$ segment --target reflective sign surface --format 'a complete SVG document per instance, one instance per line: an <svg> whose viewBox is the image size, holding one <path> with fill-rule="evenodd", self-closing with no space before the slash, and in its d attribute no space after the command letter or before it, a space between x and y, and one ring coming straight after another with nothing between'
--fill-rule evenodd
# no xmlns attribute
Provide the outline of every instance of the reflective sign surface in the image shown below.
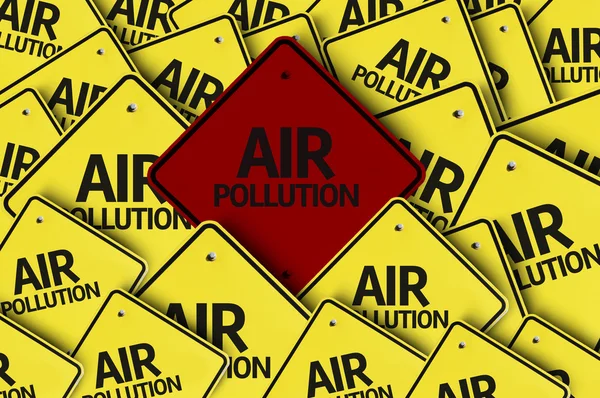
<svg viewBox="0 0 600 398"><path fill-rule="evenodd" d="M590 309L600 305L600 298L597 294L597 287L600 280L600 244L595 230L600 212L598 201L593 200L600 192L600 180L562 160L512 135L502 134L495 137L454 220L461 223L481 217L494 220L503 245L509 257L514 276L529 312L543 317L591 347L595 347L600 338L600 320L591 314ZM501 190L497 187L511 187Z"/></svg>
<svg viewBox="0 0 600 398"><path fill-rule="evenodd" d="M564 383L569 386L573 398L578 397L584 398L597 396L600 386L600 355L549 323L536 316L530 316L525 319L509 348L536 364Z"/></svg>
<svg viewBox="0 0 600 398"><path fill-rule="evenodd" d="M149 276L159 268L168 256L187 236L191 226L148 186L146 176L147 169L177 136L186 128L186 124L170 105L136 75L127 75L103 96L74 128L70 130L52 150L34 166L6 197L5 209L13 216L22 209L26 202L32 195L40 194L107 235L145 259L149 266Z"/></svg>
<svg viewBox="0 0 600 398"><path fill-rule="evenodd" d="M472 18L473 25L493 77L502 102L509 118L516 118L538 110L552 104L555 100L524 18L519 7L512 2L488 11L478 14Z"/></svg>
<svg viewBox="0 0 600 398"><path fill-rule="evenodd" d="M600 85L600 51L598 44L599 31L597 16L600 11L600 2L589 0L585 0L574 6L574 2L567 0L548 0L546 4L534 18L529 21L529 27L557 99L561 100L581 94L596 88Z"/></svg>
<svg viewBox="0 0 600 398"><path fill-rule="evenodd" d="M486 334L504 345L508 344L521 324L522 320L527 314L524 302L515 280L507 258L496 230L492 223L486 220L477 220L470 223L450 230L444 234L448 241L460 251L485 277L489 279L508 300L508 311Z"/></svg>
<svg viewBox="0 0 600 398"><path fill-rule="evenodd" d="M146 45L138 46L129 53L143 77L173 105L185 119L191 122L218 98L229 85L251 62L240 33L232 17L225 15L157 39Z"/></svg>
<svg viewBox="0 0 600 398"><path fill-rule="evenodd" d="M495 123L505 120L506 116L487 65L462 0L433 0L419 6L326 40L323 45L325 56L333 75L364 105L373 113L378 113L428 92L464 81L471 81L480 87Z"/></svg>
<svg viewBox="0 0 600 398"><path fill-rule="evenodd" d="M74 393L75 397L98 396L125 397L158 395L160 393L185 398L208 397L224 373L228 365L228 359L226 355L192 333L173 322L144 303L121 291L112 291L105 301L73 354L76 359L82 363L87 371Z"/></svg>
<svg viewBox="0 0 600 398"><path fill-rule="evenodd" d="M2 72L0 76L0 87L4 87L22 75L30 71L61 51L73 44L83 36L105 24L100 14L92 0L47 0L43 1L21 0L1 0L0 5L0 59L2 59Z"/></svg>
<svg viewBox="0 0 600 398"><path fill-rule="evenodd" d="M114 84L125 74L135 70L134 66L116 40L113 33L107 28L101 28L77 42L71 47L64 50L57 56L15 81L0 91L0 98L4 99L26 88L34 88L38 90L65 131L81 117L84 112L109 88Z"/></svg>
<svg viewBox="0 0 600 398"><path fill-rule="evenodd" d="M261 396L279 369L306 324L309 312L218 224L203 222L192 236L145 286L137 295L142 300L225 351L229 355L231 363L224 378L216 388L213 397Z"/></svg>
<svg viewBox="0 0 600 398"><path fill-rule="evenodd" d="M293 293L298 292L377 210L395 195L411 195L423 178L422 166L398 141L358 104L294 40L285 38L275 42L243 74L152 167L149 177L159 193L196 224L205 219L218 221Z"/></svg>
<svg viewBox="0 0 600 398"><path fill-rule="evenodd" d="M302 46L306 50L317 60L322 64L324 64L321 46L321 42L313 21L309 14L304 13L300 13L251 30L245 33L243 37L251 57L254 59L263 51L277 38L283 36L291 37L298 41Z"/></svg>
<svg viewBox="0 0 600 398"><path fill-rule="evenodd" d="M320 300L331 297L345 304L426 354L431 352L451 322L460 319L467 319L477 327L485 330L494 324L506 311L506 299L436 230L419 215L408 202L402 199L394 199L387 204L309 284L298 296L310 311L314 309Z"/></svg>
<svg viewBox="0 0 600 398"><path fill-rule="evenodd" d="M263 398L297 398L313 397L320 398L339 396L403 397L423 366L425 357L416 350L384 331L343 305L333 300L325 300L319 305L286 361L284 366L274 379Z"/></svg>
<svg viewBox="0 0 600 398"><path fill-rule="evenodd" d="M283 1L265 0L236 0L206 1L186 0L179 5L172 8L169 14L170 19L175 27L181 29L198 23L221 14L228 13L232 15L237 21L242 31L246 31L287 16L300 12L305 12L313 0L287 0Z"/></svg>
<svg viewBox="0 0 600 398"><path fill-rule="evenodd" d="M66 398L70 396L83 373L83 368L80 364L43 340L6 318L0 315L0 340L3 344L0 348L0 393L8 397L55 397Z"/></svg>
<svg viewBox="0 0 600 398"><path fill-rule="evenodd" d="M442 398L469 397L531 397L564 398L570 397L568 387L558 382L551 376L465 323L457 322L452 324L435 350L429 358L425 367L406 398L422 398L438 397Z"/></svg>
<svg viewBox="0 0 600 398"><path fill-rule="evenodd" d="M132 291L141 281L147 270L147 265L143 260L42 197L33 197L28 202L0 246L0 273L4 276L0 280L0 308L3 314L65 351L72 351L85 331L103 300L111 290L121 288Z"/></svg>
<svg viewBox="0 0 600 398"><path fill-rule="evenodd" d="M453 215L466 192L469 180L474 172L489 143L490 138L495 132L492 121L479 89L471 83L460 84L425 95L404 105L393 108L376 116L421 162L426 168L426 180L409 200L422 215L438 230L445 230L449 225Z"/></svg>

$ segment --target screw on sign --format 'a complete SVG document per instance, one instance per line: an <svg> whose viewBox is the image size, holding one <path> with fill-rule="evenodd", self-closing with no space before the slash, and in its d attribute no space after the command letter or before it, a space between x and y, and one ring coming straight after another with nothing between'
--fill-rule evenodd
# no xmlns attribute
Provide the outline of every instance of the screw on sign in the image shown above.
<svg viewBox="0 0 600 398"><path fill-rule="evenodd" d="M371 115L359 104L293 39L282 38L275 41L178 140L155 163L149 173L152 186L194 224L208 219L217 221L227 229L293 293L298 292L391 197L412 195L424 178L423 166Z"/></svg>

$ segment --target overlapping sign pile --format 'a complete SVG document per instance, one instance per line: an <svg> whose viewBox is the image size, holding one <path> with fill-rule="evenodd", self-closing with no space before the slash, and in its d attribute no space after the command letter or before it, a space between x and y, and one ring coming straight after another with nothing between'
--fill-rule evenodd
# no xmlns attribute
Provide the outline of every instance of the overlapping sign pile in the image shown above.
<svg viewBox="0 0 600 398"><path fill-rule="evenodd" d="M600 142L595 135L600 82L600 3L592 0L284 0L0 0L0 121L1 125L0 298L0 397L84 398L179 397L527 398L596 397L600 394L600 292L600 241L595 231L600 219Z"/></svg>

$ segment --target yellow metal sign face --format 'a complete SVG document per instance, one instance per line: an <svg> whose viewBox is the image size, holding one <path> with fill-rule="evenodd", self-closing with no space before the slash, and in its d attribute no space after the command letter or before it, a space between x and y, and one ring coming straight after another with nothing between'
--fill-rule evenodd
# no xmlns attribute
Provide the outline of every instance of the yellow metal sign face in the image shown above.
<svg viewBox="0 0 600 398"><path fill-rule="evenodd" d="M3 343L0 349L0 394L4 397L49 397L66 398L70 396L83 373L83 369L80 364L19 325L0 315L0 339Z"/></svg>
<svg viewBox="0 0 600 398"><path fill-rule="evenodd" d="M431 0L422 5L369 24L326 40L323 45L325 56L333 75L372 113L380 113L423 94L464 81L471 81L480 87L495 122L498 123L506 119L504 111L487 65L462 0Z"/></svg>
<svg viewBox="0 0 600 398"><path fill-rule="evenodd" d="M486 331L506 312L506 300L468 260L463 256L404 199L394 199L385 206L299 294L301 301L310 309L314 309L320 300L330 297L350 306L361 314L426 354L431 352L451 322L460 319L466 319L476 326Z"/></svg>
<svg viewBox="0 0 600 398"><path fill-rule="evenodd" d="M0 197L4 196L20 179L31 166L37 162L40 157L45 155L59 140L62 132L56 120L52 115L38 93L32 89L25 89L0 105L0 120L2 120L2 134L0 138L0 150L2 154L2 162L0 168Z"/></svg>
<svg viewBox="0 0 600 398"><path fill-rule="evenodd" d="M527 20L534 16L543 6L548 0L464 0L466 6L470 14L476 14L494 7L504 4L515 4L519 5Z"/></svg>
<svg viewBox="0 0 600 398"><path fill-rule="evenodd" d="M100 28L40 66L12 83L0 91L0 97L4 99L26 88L34 88L38 90L58 120L63 130L67 130L106 90L125 74L135 70L135 68L108 28Z"/></svg>
<svg viewBox="0 0 600 398"><path fill-rule="evenodd" d="M273 21L300 12L304 12L314 0L282 0L278 1L270 0L230 0L208 1L187 0L169 10L169 17L172 23L177 29L182 29L222 14L228 13L236 19L240 28L244 32Z"/></svg>
<svg viewBox="0 0 600 398"><path fill-rule="evenodd" d="M598 37L598 16L600 12L600 2L594 1L585 1L583 6L574 6L573 1L567 0L548 0L546 4L535 17L529 21L529 27L535 42L556 98L560 100L575 96L589 91L600 86L600 52L597 45Z"/></svg>
<svg viewBox="0 0 600 398"><path fill-rule="evenodd" d="M3 276L0 280L0 309L2 313L66 352L72 350L78 342L103 300L112 289L123 288L131 291L138 285L147 270L147 266L143 260L55 205L40 197L33 197L29 201L0 245L0 271Z"/></svg>
<svg viewBox="0 0 600 398"><path fill-rule="evenodd" d="M186 124L170 106L137 75L127 75L105 94L45 157L38 162L5 198L4 207L13 216L20 211L32 195L40 194L107 235L145 259L149 266L149 277L164 263L162 263L189 234L190 225L149 188L146 177L147 169L158 157L186 128Z"/></svg>
<svg viewBox="0 0 600 398"><path fill-rule="evenodd" d="M465 323L457 322L452 324L428 361L406 398L429 398L434 397L445 398L528 397L565 398L569 397L569 389L551 376Z"/></svg>
<svg viewBox="0 0 600 398"><path fill-rule="evenodd" d="M86 371L73 396L78 398L95 397L146 397L164 395L186 398L208 397L226 370L228 363L227 356L194 334L173 322L149 306L122 291L112 291L102 306L72 355L82 363Z"/></svg>
<svg viewBox="0 0 600 398"><path fill-rule="evenodd" d="M47 0L43 1L23 0L0 0L0 59L2 59L2 72L0 76L0 87L4 87L25 73L38 66L91 31L105 24L92 0Z"/></svg>
<svg viewBox="0 0 600 398"><path fill-rule="evenodd" d="M518 6L513 3L509 3L479 14L472 18L473 25L491 71L495 80L495 84L509 119L526 115L546 107L555 101L552 91L523 16Z"/></svg>
<svg viewBox="0 0 600 398"><path fill-rule="evenodd" d="M597 397L600 390L600 355L557 328L537 316L531 316L525 319L509 348L536 364L561 381L569 386L573 398L588 398Z"/></svg>
<svg viewBox="0 0 600 398"><path fill-rule="evenodd" d="M560 102L538 112L510 122L499 127L528 141L596 175L600 174L600 143L595 134L589 134L590 126L595 126L597 122L596 114L600 106L600 88L578 97Z"/></svg>
<svg viewBox="0 0 600 398"><path fill-rule="evenodd" d="M375 116L421 161L427 171L425 181L409 200L432 225L439 230L445 230L449 225L453 215L466 192L469 180L488 146L490 138L495 132L492 122L480 91L471 83L460 84L425 95L408 103Z"/></svg>
<svg viewBox="0 0 600 398"><path fill-rule="evenodd" d="M486 334L505 345L510 342L527 313L523 299L518 288L496 230L492 223L486 220L479 220L448 231L444 235L452 245L458 249L483 275L491 281L508 300L508 311Z"/></svg>
<svg viewBox="0 0 600 398"><path fill-rule="evenodd" d="M176 108L187 121L193 122L241 73L251 62L240 33L232 17L227 15L223 15L216 18L183 30L178 31L133 49L129 54L144 78Z"/></svg>
<svg viewBox="0 0 600 398"><path fill-rule="evenodd" d="M170 8L175 4L173 0L94 0L97 6L110 28L114 31L120 42L127 50L134 46L145 43L155 38L171 32L173 29L170 23L167 15Z"/></svg>
<svg viewBox="0 0 600 398"><path fill-rule="evenodd" d="M322 38L326 38L355 29L365 24L413 7L422 4L425 0L398 0L384 1L362 0L316 0L307 10L316 22L318 30Z"/></svg>
<svg viewBox="0 0 600 398"><path fill-rule="evenodd" d="M303 13L299 13L251 30L244 34L243 37L250 56L254 59L276 39L282 36L287 36L292 37L298 41L319 63L324 64L321 48L321 42L313 21L309 14Z"/></svg>
<svg viewBox="0 0 600 398"><path fill-rule="evenodd" d="M320 303L282 368L262 398L286 398L365 397L404 397L409 388L423 366L425 358L422 354L336 301L328 299Z"/></svg>
<svg viewBox="0 0 600 398"><path fill-rule="evenodd" d="M248 396L261 396L279 369L306 324L308 313L297 300L217 223L202 223L192 236L137 294L140 299L212 343L230 356L230 367L212 396L225 398ZM216 257L209 257L212 252Z"/></svg>
<svg viewBox="0 0 600 398"><path fill-rule="evenodd" d="M600 305L600 296L596 295L600 277L600 245L595 229L600 222L598 202L588 198L595 198L600 192L600 180L539 148L511 135L503 134L495 137L453 222L463 222L482 217L494 220L506 252L509 257L514 276L529 312L543 317L591 347L595 347L600 338L600 319L590 315L590 309Z"/></svg>

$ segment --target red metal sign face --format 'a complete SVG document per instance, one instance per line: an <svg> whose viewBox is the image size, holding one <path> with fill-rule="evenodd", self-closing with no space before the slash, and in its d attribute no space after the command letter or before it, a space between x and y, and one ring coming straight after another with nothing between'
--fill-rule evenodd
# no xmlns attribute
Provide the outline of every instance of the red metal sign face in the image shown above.
<svg viewBox="0 0 600 398"><path fill-rule="evenodd" d="M358 231L391 197L411 195L421 183L425 173L421 164L372 116L347 93L320 65L292 39L276 40L185 133L155 162L149 173L152 186L195 225L207 219L219 222L292 292L297 293Z"/></svg>

